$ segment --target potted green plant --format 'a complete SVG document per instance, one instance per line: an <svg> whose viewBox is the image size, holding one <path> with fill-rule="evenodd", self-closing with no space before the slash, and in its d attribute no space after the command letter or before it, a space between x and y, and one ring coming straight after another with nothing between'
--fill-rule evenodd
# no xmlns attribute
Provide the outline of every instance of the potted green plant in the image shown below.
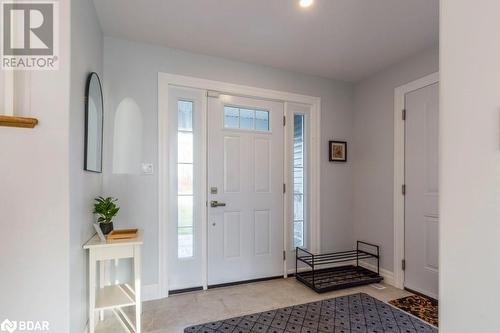
<svg viewBox="0 0 500 333"><path fill-rule="evenodd" d="M93 214L97 214L98 218L97 221L102 231L105 235L109 234L113 229L113 224L112 219L118 212L120 208L116 206L117 199L110 197L105 198L100 196L100 197L95 198L94 210Z"/></svg>

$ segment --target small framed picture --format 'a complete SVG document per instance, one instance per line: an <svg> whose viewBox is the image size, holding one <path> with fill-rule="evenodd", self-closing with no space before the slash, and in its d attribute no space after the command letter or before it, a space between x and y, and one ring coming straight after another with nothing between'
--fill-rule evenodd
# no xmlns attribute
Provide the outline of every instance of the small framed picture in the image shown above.
<svg viewBox="0 0 500 333"><path fill-rule="evenodd" d="M329 141L329 161L334 162L346 162L347 160L347 142L343 141Z"/></svg>

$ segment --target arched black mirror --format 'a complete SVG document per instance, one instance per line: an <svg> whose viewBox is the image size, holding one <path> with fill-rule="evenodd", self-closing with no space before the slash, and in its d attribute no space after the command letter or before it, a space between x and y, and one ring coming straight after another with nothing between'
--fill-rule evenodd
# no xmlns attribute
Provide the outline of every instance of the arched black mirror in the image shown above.
<svg viewBox="0 0 500 333"><path fill-rule="evenodd" d="M98 74L94 72L88 75L86 89L85 122L85 145L84 166L84 170L98 173L102 172L102 153L103 131L103 100L101 83Z"/></svg>

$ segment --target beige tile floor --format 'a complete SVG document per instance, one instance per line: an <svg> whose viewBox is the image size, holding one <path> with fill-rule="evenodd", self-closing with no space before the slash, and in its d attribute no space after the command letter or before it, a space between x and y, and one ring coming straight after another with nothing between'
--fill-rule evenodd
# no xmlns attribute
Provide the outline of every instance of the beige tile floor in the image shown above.
<svg viewBox="0 0 500 333"><path fill-rule="evenodd" d="M177 295L162 299L143 303L143 331L154 333L182 333L184 328L191 325L229 318L288 306L360 292L366 293L385 302L394 299L411 295L407 292L384 284L385 289L379 291L370 285L321 294L316 293L297 281L293 278L288 278L233 286ZM100 325L99 332L113 333L125 331L113 317L108 317Z"/></svg>

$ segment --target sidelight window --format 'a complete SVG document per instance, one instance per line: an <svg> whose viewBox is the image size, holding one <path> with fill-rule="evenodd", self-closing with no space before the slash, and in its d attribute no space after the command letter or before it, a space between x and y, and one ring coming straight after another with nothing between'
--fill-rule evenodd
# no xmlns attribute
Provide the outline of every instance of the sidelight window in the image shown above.
<svg viewBox="0 0 500 333"><path fill-rule="evenodd" d="M305 189L305 156L304 133L304 114L294 114L293 151L293 199L294 207L293 232L294 246L304 247L305 243L305 203L304 199Z"/></svg>
<svg viewBox="0 0 500 333"><path fill-rule="evenodd" d="M194 192L193 188L194 175L193 171L194 169L193 118L193 102L180 100L177 103L178 115L177 138L177 180L178 184L177 189L177 224L178 258L188 258L193 256L193 248L194 244L193 235L193 210Z"/></svg>

